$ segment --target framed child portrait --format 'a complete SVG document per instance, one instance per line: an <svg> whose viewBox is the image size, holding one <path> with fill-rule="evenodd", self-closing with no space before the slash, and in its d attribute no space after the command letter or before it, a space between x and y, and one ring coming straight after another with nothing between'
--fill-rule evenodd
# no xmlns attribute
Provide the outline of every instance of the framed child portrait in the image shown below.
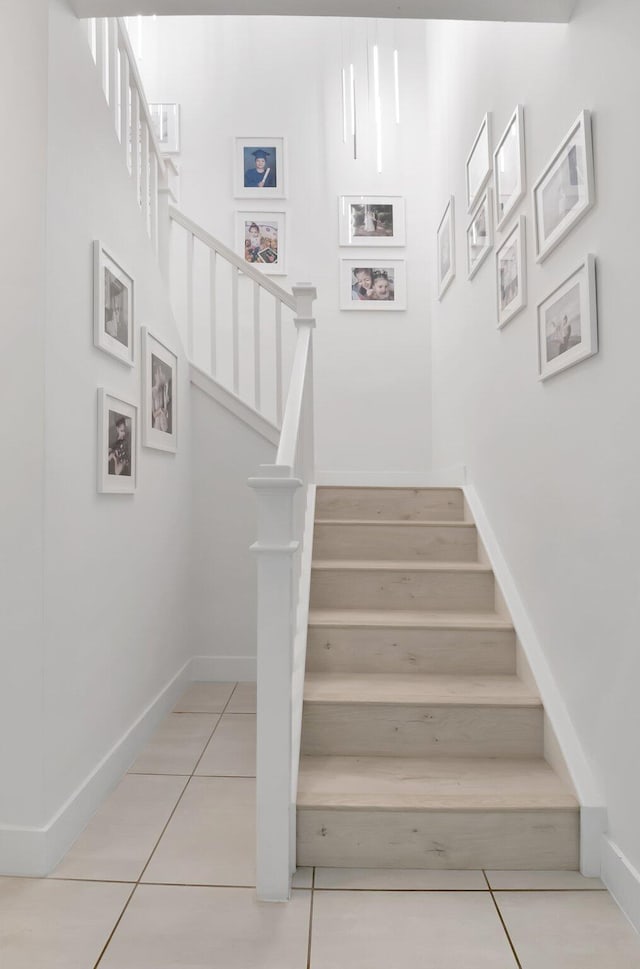
<svg viewBox="0 0 640 969"><path fill-rule="evenodd" d="M103 387L98 390L97 477L97 490L102 493L125 494L135 493L137 486L138 412L136 405L107 392Z"/></svg>
<svg viewBox="0 0 640 969"><path fill-rule="evenodd" d="M233 169L234 175L234 195L238 198L286 198L286 172L285 139L281 137L237 137L234 143Z"/></svg>
<svg viewBox="0 0 640 969"><path fill-rule="evenodd" d="M131 277L104 247L99 240L93 242L94 262L94 344L129 366L134 366L134 283Z"/></svg>
<svg viewBox="0 0 640 969"><path fill-rule="evenodd" d="M253 265L265 274L285 275L286 234L285 232L286 220L284 212L241 211L236 214L236 246L238 254L242 256L247 263Z"/></svg>
<svg viewBox="0 0 640 969"><path fill-rule="evenodd" d="M375 260L361 258L357 260L341 260L341 279L340 288L341 292L340 309L345 310L370 311L406 310L406 265L404 260L379 259Z"/></svg>
<svg viewBox="0 0 640 969"><path fill-rule="evenodd" d="M176 354L166 346L145 327L142 327L142 355L143 363L142 386L142 444L146 447L172 452L177 452L177 381L178 359Z"/></svg>

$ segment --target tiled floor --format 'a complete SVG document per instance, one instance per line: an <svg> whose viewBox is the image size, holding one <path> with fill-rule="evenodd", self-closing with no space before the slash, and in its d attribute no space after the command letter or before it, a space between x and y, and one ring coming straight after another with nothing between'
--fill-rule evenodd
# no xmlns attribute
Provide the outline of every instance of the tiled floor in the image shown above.
<svg viewBox="0 0 640 969"><path fill-rule="evenodd" d="M245 684L194 684L49 879L0 878L0 969L251 969L549 969L640 969L640 941L599 881L568 872L484 872L305 869L296 873L292 903L283 905L258 903L254 890L255 689Z"/></svg>

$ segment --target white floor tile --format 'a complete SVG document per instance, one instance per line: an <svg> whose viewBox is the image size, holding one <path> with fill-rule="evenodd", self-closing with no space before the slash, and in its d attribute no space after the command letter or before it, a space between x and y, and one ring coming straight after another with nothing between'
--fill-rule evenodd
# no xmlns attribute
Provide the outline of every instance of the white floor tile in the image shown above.
<svg viewBox="0 0 640 969"><path fill-rule="evenodd" d="M54 877L135 881L141 873L187 782L185 777L136 775L130 774L124 777L118 786L94 816L65 857L53 872Z"/></svg>
<svg viewBox="0 0 640 969"><path fill-rule="evenodd" d="M4 969L91 969L97 960L132 891L132 885L35 879L0 878L0 966Z"/></svg>
<svg viewBox="0 0 640 969"><path fill-rule="evenodd" d="M481 871L381 869L316 868L315 888L327 889L382 890L459 890L475 890L488 891L487 883Z"/></svg>
<svg viewBox="0 0 640 969"><path fill-rule="evenodd" d="M255 886L255 780L244 778L197 777L192 779L144 875L144 881L188 885L228 885Z"/></svg>
<svg viewBox="0 0 640 969"><path fill-rule="evenodd" d="M174 709L174 712L205 713L222 713L236 684L233 683L195 682L190 685Z"/></svg>
<svg viewBox="0 0 640 969"><path fill-rule="evenodd" d="M196 771L196 775L223 776L236 776L255 777L256 769L256 714L236 714L222 716L200 762Z"/></svg>
<svg viewBox="0 0 640 969"><path fill-rule="evenodd" d="M141 886L137 890L100 964L100 969L240 969L306 969L307 957L310 892L297 891L288 904L259 903L253 890L185 887Z"/></svg>
<svg viewBox="0 0 640 969"><path fill-rule="evenodd" d="M312 888L313 871L313 867L303 867L297 869L292 878L292 888L301 889Z"/></svg>
<svg viewBox="0 0 640 969"><path fill-rule="evenodd" d="M387 892L338 892L324 891L314 894L311 955L311 969L443 969L516 969L516 963L489 893Z"/></svg>
<svg viewBox="0 0 640 969"><path fill-rule="evenodd" d="M163 721L147 746L143 750L130 769L131 773L181 774L188 775L192 772L199 758L204 750L219 719L218 715L208 715L184 713L172 713Z"/></svg>
<svg viewBox="0 0 640 969"><path fill-rule="evenodd" d="M256 713L256 684L245 682L243 683L238 683L225 712L230 713Z"/></svg>
<svg viewBox="0 0 640 969"><path fill-rule="evenodd" d="M566 889L575 890L590 890L595 889L606 890L599 878L586 878L578 872L572 871L487 871L486 875L492 888L498 890L562 890Z"/></svg>
<svg viewBox="0 0 640 969"><path fill-rule="evenodd" d="M640 965L640 938L627 921L607 892L578 892L498 892L495 897L514 945L524 969L637 969Z"/></svg>

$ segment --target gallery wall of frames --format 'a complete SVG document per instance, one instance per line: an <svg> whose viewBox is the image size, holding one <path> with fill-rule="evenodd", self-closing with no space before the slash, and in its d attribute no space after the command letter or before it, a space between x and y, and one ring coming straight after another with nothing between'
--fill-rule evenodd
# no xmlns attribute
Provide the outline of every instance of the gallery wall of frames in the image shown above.
<svg viewBox="0 0 640 969"><path fill-rule="evenodd" d="M525 108L519 104L494 146L490 113L485 114L465 162L465 174L467 223L465 232L467 281L471 284L492 251L496 286L496 324L499 329L512 322L527 306L527 277L537 266L546 261L595 204L594 160L590 111L581 111L531 187L533 234L533 260L528 255L526 216L519 211L527 193L525 149ZM558 279L536 308L538 379L544 380L598 353L596 281L596 256L587 252L569 274ZM452 195L446 202L436 233L437 296L441 301L456 277L455 199Z"/></svg>

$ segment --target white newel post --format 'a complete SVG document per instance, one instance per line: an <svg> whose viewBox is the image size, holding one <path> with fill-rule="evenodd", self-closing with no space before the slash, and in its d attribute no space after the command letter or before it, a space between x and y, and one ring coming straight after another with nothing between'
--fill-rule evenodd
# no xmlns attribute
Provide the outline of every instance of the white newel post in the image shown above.
<svg viewBox="0 0 640 969"><path fill-rule="evenodd" d="M258 539L251 549L257 553L257 779L256 783L257 821L256 888L260 900L283 901L289 900L292 868L290 828L293 822L291 800L292 700L291 692L293 653L294 581L294 559L298 546L293 534L293 514L295 493L301 485L288 466L267 465L260 468L259 477L249 479L249 485L255 489L258 503Z"/></svg>
<svg viewBox="0 0 640 969"><path fill-rule="evenodd" d="M157 213L158 225L158 259L161 272L168 286L170 279L170 239L171 221L169 213L171 198L168 170L166 166L158 174L158 209Z"/></svg>

